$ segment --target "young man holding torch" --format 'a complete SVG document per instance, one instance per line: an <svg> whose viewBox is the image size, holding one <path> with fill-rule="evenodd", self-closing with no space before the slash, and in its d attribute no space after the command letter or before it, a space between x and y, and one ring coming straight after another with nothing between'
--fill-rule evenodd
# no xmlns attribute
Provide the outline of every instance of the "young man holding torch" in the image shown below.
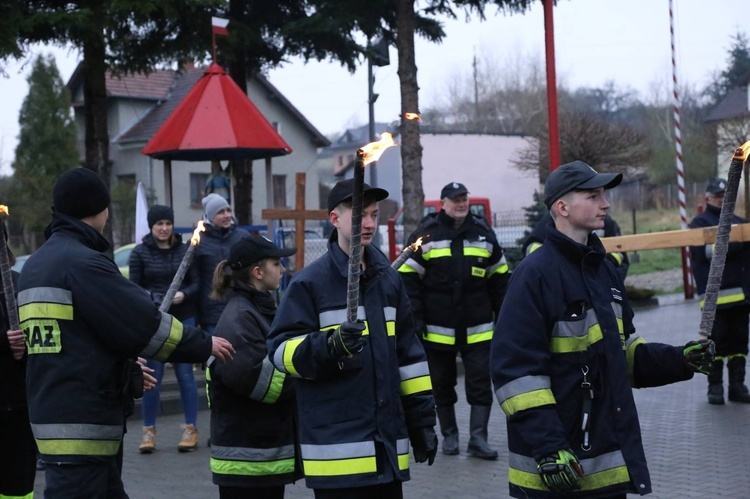
<svg viewBox="0 0 750 499"><path fill-rule="evenodd" d="M744 382L748 349L748 329L750 322L750 242L735 242L729 244L720 286L720 299L717 305L715 319L711 335L716 344L716 357L708 377L708 403L718 405L724 404L723 387L723 375L724 361L726 357L729 381L728 398L732 402L750 403L750 394ZM726 179L717 178L711 181L706 188L706 209L691 221L690 228L718 226L727 185ZM703 307L714 247L714 243L703 246L690 246L692 267L701 301ZM735 224L748 222L737 215L733 215L731 222Z"/></svg>
<svg viewBox="0 0 750 499"><path fill-rule="evenodd" d="M227 340L210 336L197 328L186 326L170 315L160 312L148 293L121 275L115 263L104 254L110 245L102 235L108 216L109 195L107 187L95 172L84 168L75 168L61 175L53 188L53 218L45 233L48 239L27 261L19 283L19 314L29 353L27 383L29 413L33 433L46 468L45 498L93 497L126 498L118 464L121 454L126 412L143 387L141 367L132 360L139 356L166 362L204 362L212 355L221 360L230 359L235 350Z"/></svg>
<svg viewBox="0 0 750 499"><path fill-rule="evenodd" d="M411 308L402 281L385 256L371 244L376 226L379 201L387 198L387 191L363 185L361 239L363 253L356 322L347 321L347 285L349 258L352 253L352 204L354 180L337 182L328 197L329 220L335 228L329 240L327 253L295 275L283 297L268 339L269 356L278 370L300 378L296 388L299 413L299 436L304 471L308 487L315 489L315 498L402 498L402 482L409 479L409 440L413 448L415 461L433 463L437 447L437 438L434 431L435 417L430 378L424 351L417 336Z"/></svg>
<svg viewBox="0 0 750 499"><path fill-rule="evenodd" d="M621 279L594 231L602 228L609 205L604 191L620 184L622 174L600 173L578 160L555 169L546 180L544 201L551 213L555 225L548 225L545 244L522 260L514 272L496 326L490 363L495 393L507 417L510 496L524 498L574 497L623 498L628 493L643 495L652 492L632 388L659 386L692 378L694 372L707 373L713 359L712 340L689 341L684 347L646 342L635 334L632 312Z"/></svg>

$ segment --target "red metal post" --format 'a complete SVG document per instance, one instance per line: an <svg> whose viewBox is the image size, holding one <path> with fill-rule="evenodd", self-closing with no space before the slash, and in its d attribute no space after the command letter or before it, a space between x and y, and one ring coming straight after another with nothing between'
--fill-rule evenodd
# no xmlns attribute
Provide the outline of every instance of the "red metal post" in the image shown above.
<svg viewBox="0 0 750 499"><path fill-rule="evenodd" d="M547 93L548 105L549 147L550 172L557 168L560 164L560 147L558 115L554 43L554 35L553 14L554 0L542 0L544 11L545 39Z"/></svg>

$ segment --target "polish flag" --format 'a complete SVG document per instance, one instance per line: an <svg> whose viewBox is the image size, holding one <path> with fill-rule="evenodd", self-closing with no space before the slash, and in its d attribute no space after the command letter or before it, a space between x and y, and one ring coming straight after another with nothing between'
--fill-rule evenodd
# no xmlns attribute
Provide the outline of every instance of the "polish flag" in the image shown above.
<svg viewBox="0 0 750 499"><path fill-rule="evenodd" d="M214 35L228 36L229 34L227 27L229 20L221 18L216 17L212 17L212 31Z"/></svg>

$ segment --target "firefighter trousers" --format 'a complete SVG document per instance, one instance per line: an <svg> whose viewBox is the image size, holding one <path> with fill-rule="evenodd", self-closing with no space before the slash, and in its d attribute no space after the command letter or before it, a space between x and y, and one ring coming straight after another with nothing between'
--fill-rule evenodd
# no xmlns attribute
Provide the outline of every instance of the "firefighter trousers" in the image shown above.
<svg viewBox="0 0 750 499"><path fill-rule="evenodd" d="M490 342L488 341L459 349L465 373L465 388L467 400L470 405L491 406L493 402L493 398L489 366ZM425 341L425 348L427 356L435 401L438 407L453 406L458 399L455 389L457 382L457 366L456 351L434 348L430 347Z"/></svg>
<svg viewBox="0 0 750 499"><path fill-rule="evenodd" d="M17 498L28 498L33 494L36 470L35 470L37 450L28 418L28 411L25 407L12 410L0 411L0 497Z"/></svg>

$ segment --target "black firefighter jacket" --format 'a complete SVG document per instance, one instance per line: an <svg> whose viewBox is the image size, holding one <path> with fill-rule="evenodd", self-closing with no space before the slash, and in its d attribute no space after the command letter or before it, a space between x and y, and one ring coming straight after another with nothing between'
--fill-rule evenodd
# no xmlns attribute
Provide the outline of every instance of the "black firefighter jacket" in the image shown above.
<svg viewBox="0 0 750 499"><path fill-rule="evenodd" d="M717 304L719 310L733 307L750 303L750 242L734 242L729 244ZM702 308L708 279L714 244L710 244L703 246L690 246L691 261ZM721 211L720 207L707 205L705 211L694 218L689 225L692 228L698 228L718 226ZM748 221L733 214L732 224L746 223Z"/></svg>
<svg viewBox="0 0 750 499"><path fill-rule="evenodd" d="M129 260L129 279L149 292L154 302L160 305L172 282L182 262L184 256L189 248L189 244L184 244L180 235L176 233L174 241L171 247L164 249L158 247L151 233L142 238L142 244L137 245L131 253ZM191 265L188 269L178 290L186 294L183 302L179 304L173 304L167 312L181 321L195 316L195 305L199 287L197 265Z"/></svg>
<svg viewBox="0 0 750 499"><path fill-rule="evenodd" d="M605 257L605 251L598 237L592 233L586 246L574 242L550 226L545 244L523 260L514 272L497 324L492 344L490 367L496 395L507 418L510 494L514 497L557 497L543 485L537 471L537 460L561 449L571 449L580 460L586 475L579 480L583 489L570 493L569 497L597 497L627 493L648 494L651 487L632 388L658 386L692 378L692 373L683 362L683 348L657 343L647 343L635 334L632 309L629 305L623 284L614 267ZM588 437L581 428L588 399ZM584 388L584 372L591 386Z"/></svg>
<svg viewBox="0 0 750 499"><path fill-rule="evenodd" d="M339 248L335 229L329 241L327 253L295 275L286 291L274 320L268 342L269 355L278 369L299 378L296 388L299 414L299 438L306 482L309 488L338 488L367 486L409 480L409 430L435 426L435 410L426 355L416 335L411 309L402 281L381 252L372 246L364 248L363 257L368 266L360 280L358 318L366 323L364 349L352 357L338 362L329 355L326 334L346 320L348 256Z"/></svg>
<svg viewBox="0 0 750 499"><path fill-rule="evenodd" d="M221 486L244 487L264 487L287 484L302 476L295 452L295 410L293 380L275 368L267 356L266 341L277 306L272 295L240 283L234 289L213 334L231 341L236 351L232 361L227 364L217 360L210 366L207 375L211 406L211 457L210 464L214 483Z"/></svg>
<svg viewBox="0 0 750 499"><path fill-rule="evenodd" d="M148 293L121 275L116 264L103 253L108 247L107 241L93 228L77 219L55 213L46 232L48 239L26 262L19 284L19 314L29 353L27 387L30 421L39 450L45 460L56 462L73 462L117 455L124 429L125 409L133 400L127 389L131 360L139 356L166 362L203 362L211 355L212 339L199 329L185 326L168 314L160 313ZM143 383L139 368L135 377Z"/></svg>
<svg viewBox="0 0 750 499"><path fill-rule="evenodd" d="M415 232L409 237L408 245L423 236L423 244L398 270L404 280L422 338L427 346L443 349L459 349L467 345L489 344L493 333L493 326L504 297L509 277L508 265L493 230L479 217L470 214L458 228L454 228L454 220L441 211L424 218Z"/></svg>

